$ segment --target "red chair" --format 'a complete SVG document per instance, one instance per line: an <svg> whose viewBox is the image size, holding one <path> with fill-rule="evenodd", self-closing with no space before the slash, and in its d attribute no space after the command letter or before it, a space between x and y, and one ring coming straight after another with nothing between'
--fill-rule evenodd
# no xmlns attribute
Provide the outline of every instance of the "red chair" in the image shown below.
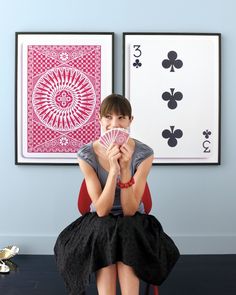
<svg viewBox="0 0 236 295"><path fill-rule="evenodd" d="M78 197L78 204L77 204L79 212L83 215L84 214L90 211L90 206L92 202L88 193L86 184L85 179L84 179L81 185ZM145 211L148 215L151 210L152 206L152 201L150 192L147 182L145 188L142 199L144 206ZM151 285L153 288L153 293L154 295L158 295L159 294L157 286ZM147 285L146 294L147 295L149 294L150 285Z"/></svg>

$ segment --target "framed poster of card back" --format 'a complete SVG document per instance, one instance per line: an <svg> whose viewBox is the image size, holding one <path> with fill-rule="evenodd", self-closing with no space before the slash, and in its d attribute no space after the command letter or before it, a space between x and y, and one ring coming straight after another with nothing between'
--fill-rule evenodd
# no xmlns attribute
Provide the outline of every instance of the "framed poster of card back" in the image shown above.
<svg viewBox="0 0 236 295"><path fill-rule="evenodd" d="M16 88L16 151L15 164L76 164L77 152L82 145L99 138L101 132L98 117L101 99L113 92L114 71L113 66L114 52L114 33L106 32L75 32L71 33L63 32L46 32L41 33L29 32L16 32L16 78L15 82Z"/></svg>
<svg viewBox="0 0 236 295"><path fill-rule="evenodd" d="M220 164L220 108L221 76L221 33L135 33L125 32L123 36L123 94L130 100L133 110L134 120L130 128L131 136L151 146L154 151L154 159L153 164Z"/></svg>

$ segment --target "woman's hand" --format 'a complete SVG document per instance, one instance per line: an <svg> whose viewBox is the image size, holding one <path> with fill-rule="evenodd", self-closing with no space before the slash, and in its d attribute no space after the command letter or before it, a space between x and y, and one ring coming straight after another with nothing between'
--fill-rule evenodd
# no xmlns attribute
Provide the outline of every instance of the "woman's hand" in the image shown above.
<svg viewBox="0 0 236 295"><path fill-rule="evenodd" d="M116 173L114 174L120 175L120 166L118 160L120 159L121 155L120 149L118 144L112 143L108 148L106 152L106 154L108 158L110 167L110 171Z"/></svg>
<svg viewBox="0 0 236 295"><path fill-rule="evenodd" d="M131 146L126 143L120 147L121 156L119 160L120 168L123 169L130 169L130 165L131 163L132 157L134 150Z"/></svg>

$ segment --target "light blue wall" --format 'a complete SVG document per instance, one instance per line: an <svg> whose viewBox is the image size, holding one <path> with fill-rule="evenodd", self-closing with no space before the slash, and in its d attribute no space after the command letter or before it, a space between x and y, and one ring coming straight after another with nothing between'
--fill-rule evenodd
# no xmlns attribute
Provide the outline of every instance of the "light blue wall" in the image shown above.
<svg viewBox="0 0 236 295"><path fill-rule="evenodd" d="M159 32L222 32L222 164L218 166L154 166L149 177L149 182L153 198L153 212L159 219L168 233L175 239L182 253L236 253L236 168L236 145L235 126L236 110L235 81L236 59L236 20L235 15L236 5L234 0L177 0L162 1L156 0L125 0L113 1L109 0L91 1L67 0L43 0L39 1L25 0L10 0L1 2L0 21L0 54L1 58L0 75L0 233L0 247L13 243L21 247L21 253L50 254L58 232L79 215L76 208L77 194L82 178L79 167L71 166L14 166L14 117L15 31L63 31L67 32L78 31L115 31L115 92L122 92L122 32L148 31Z"/></svg>

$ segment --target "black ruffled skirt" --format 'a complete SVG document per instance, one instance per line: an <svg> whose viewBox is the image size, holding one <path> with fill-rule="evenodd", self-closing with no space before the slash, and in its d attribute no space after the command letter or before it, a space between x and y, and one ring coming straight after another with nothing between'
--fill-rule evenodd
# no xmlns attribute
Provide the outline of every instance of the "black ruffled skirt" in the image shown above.
<svg viewBox="0 0 236 295"><path fill-rule="evenodd" d="M178 249L171 238L164 232L160 223L154 216L143 214L137 212L134 216L125 216L121 215L115 216L111 214L104 217L100 217L95 213L87 213L76 220L63 230L60 234L57 240L54 248L57 265L70 295L80 295L85 294L86 289L89 284L91 274L103 267L113 264L120 260L127 265L132 266L136 274L141 280L154 285L159 285L166 279L179 257L179 253Z"/></svg>

